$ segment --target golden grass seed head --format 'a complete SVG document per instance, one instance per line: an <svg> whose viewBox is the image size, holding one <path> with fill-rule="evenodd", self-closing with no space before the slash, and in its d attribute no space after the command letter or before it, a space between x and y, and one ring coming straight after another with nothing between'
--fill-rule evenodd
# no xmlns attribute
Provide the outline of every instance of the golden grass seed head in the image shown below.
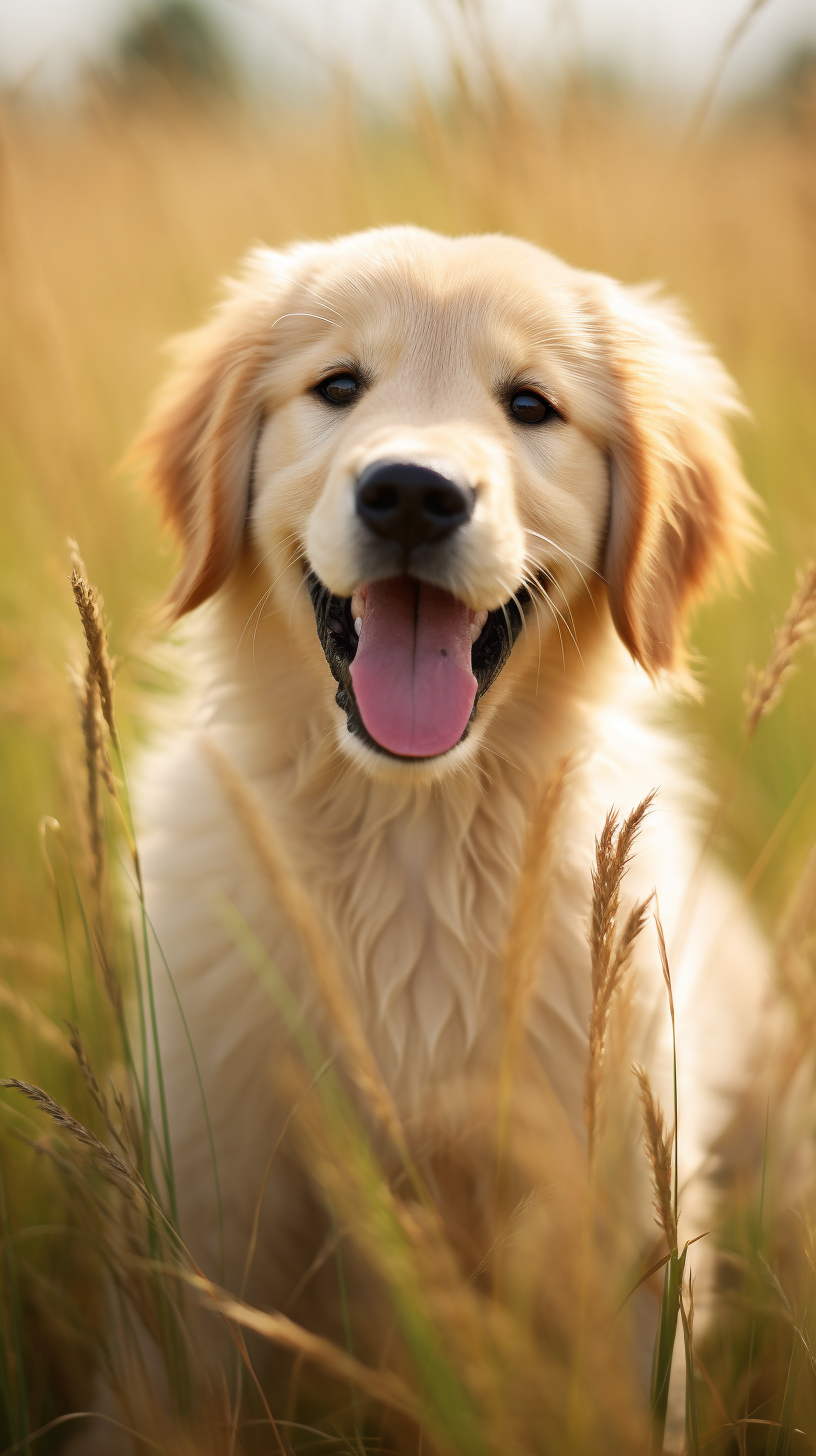
<svg viewBox="0 0 816 1456"><path fill-rule="evenodd" d="M103 616L103 601L97 590L88 580L85 567L75 542L69 538L68 545L72 561L71 585L85 635L89 665L98 685L102 713L114 743L118 741L114 712L114 664L109 655L106 629Z"/></svg>
<svg viewBox="0 0 816 1456"><path fill-rule="evenodd" d="M745 730L747 737L752 736L762 718L771 713L778 703L786 683L794 670L794 658L800 647L816 636L816 563L811 562L804 570L797 573L797 585L782 624L775 633L771 653L765 666L760 672L751 666L745 694L746 711Z"/></svg>
<svg viewBox="0 0 816 1456"><path fill-rule="evenodd" d="M18 1091L46 1113L58 1127L67 1132L82 1146L90 1151L99 1170L114 1186L131 1198L136 1194L149 1198L149 1194L137 1169L128 1166L109 1149L82 1123L66 1111L59 1102L39 1087L16 1078L1 1078L0 1088Z"/></svg>
<svg viewBox="0 0 816 1456"><path fill-rule="evenodd" d="M640 1064L634 1064L633 1069L638 1085L645 1137L646 1152L652 1169L655 1213L658 1225L663 1229L670 1252L677 1247L677 1227L672 1205L672 1140L668 1137L661 1107L653 1092L647 1070Z"/></svg>
<svg viewBox="0 0 816 1456"><path fill-rule="evenodd" d="M609 1019L613 1000L629 966L635 943L643 928L650 898L639 903L631 910L620 936L616 935L622 883L633 853L635 842L657 791L653 789L618 827L618 812L613 809L608 812L600 837L596 839L594 864L592 870L592 907L589 933L592 999L588 1030L589 1052L584 1093L584 1114L591 1156L596 1132L598 1099Z"/></svg>

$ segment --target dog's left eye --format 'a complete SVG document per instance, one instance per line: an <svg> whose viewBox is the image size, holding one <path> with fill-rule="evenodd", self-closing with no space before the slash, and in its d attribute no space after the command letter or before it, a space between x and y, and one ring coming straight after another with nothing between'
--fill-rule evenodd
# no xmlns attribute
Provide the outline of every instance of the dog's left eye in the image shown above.
<svg viewBox="0 0 816 1456"><path fill-rule="evenodd" d="M317 386L317 392L329 402L335 405L348 405L353 401L359 390L359 381L351 373L341 373L324 380Z"/></svg>
<svg viewBox="0 0 816 1456"><path fill-rule="evenodd" d="M543 397L529 390L523 390L513 395L509 402L509 409L514 418L526 424L537 424L558 416L558 412L552 404Z"/></svg>

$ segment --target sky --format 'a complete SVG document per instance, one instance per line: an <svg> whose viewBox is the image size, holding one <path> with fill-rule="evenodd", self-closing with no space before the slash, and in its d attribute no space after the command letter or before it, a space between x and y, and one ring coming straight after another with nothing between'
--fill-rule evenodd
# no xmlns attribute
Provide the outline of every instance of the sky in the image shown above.
<svg viewBox="0 0 816 1456"><path fill-rule="evenodd" d="M507 65L547 73L579 60L611 69L652 90L667 90L691 97L707 83L725 40L751 0L483 0L487 26ZM446 25L456 26L457 0L307 0L205 0L262 86L264 77L284 70L293 86L312 84L334 61L349 65L374 100L397 97L418 73L427 82L444 81L444 47L439 38ZM39 92L69 88L88 61L102 57L142 0L0 0L0 81ZM755 0L759 10L727 64L720 95L726 99L762 83L801 43L816 47L816 0Z"/></svg>

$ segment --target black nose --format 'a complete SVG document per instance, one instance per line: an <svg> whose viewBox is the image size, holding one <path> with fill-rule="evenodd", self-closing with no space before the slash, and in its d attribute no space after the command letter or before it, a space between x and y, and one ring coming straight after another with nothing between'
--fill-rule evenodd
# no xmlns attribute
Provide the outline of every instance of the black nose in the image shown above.
<svg viewBox="0 0 816 1456"><path fill-rule="evenodd" d="M364 469L357 481L355 497L357 513L371 531L380 536L394 541L407 551L419 545L440 540L465 523L473 513L475 492L464 478L458 478L454 467L445 466L446 473L424 465L387 460L373 462Z"/></svg>

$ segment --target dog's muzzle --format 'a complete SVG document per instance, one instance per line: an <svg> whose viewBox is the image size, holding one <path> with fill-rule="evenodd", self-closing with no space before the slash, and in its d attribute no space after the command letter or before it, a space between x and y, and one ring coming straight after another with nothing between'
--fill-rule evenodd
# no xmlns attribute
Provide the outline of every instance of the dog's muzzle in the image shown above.
<svg viewBox="0 0 816 1456"><path fill-rule="evenodd" d="M447 577L458 532L467 526L474 512L476 492L459 467L449 461L382 459L369 463L358 476L354 493L355 511L363 530L363 552L370 578L349 599L334 596L313 572L308 578L319 638L337 687L336 701L346 715L348 730L378 752L402 759L430 759L450 751L467 736L482 698L495 681L507 661L521 629L529 591L524 587L500 609L476 614L445 588L432 584L436 569Z"/></svg>

